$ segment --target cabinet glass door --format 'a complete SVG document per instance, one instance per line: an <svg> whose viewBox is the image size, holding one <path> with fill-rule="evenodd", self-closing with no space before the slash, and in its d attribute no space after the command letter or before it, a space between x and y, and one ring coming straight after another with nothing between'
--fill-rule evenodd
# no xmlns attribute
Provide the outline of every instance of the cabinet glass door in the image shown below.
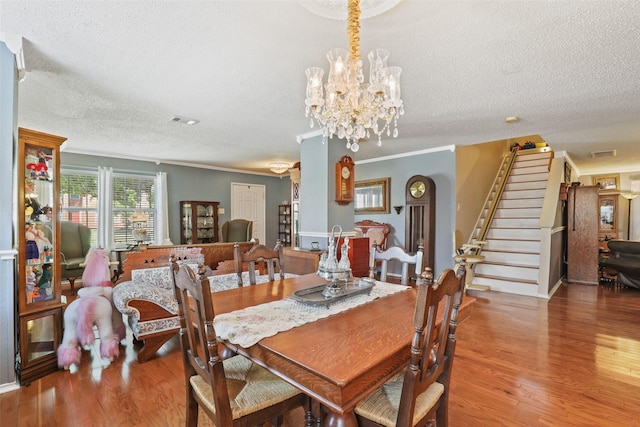
<svg viewBox="0 0 640 427"><path fill-rule="evenodd" d="M55 316L53 314L42 317L37 317L26 321L27 341L27 358L26 362L30 362L41 357L51 354L55 351L56 335Z"/></svg>
<svg viewBox="0 0 640 427"><path fill-rule="evenodd" d="M54 189L54 157L52 149L35 146L25 145L25 168L24 199L25 231L24 229L25 249L24 281L21 285L25 288L26 305L42 301L53 300L55 296L53 277L53 271L55 258L53 225Z"/></svg>

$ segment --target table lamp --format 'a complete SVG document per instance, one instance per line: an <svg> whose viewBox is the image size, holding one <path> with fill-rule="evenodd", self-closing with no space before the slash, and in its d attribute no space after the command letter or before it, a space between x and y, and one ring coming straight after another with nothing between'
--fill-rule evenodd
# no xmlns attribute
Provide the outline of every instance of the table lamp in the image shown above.
<svg viewBox="0 0 640 427"><path fill-rule="evenodd" d="M133 229L132 234L133 238L140 244L144 242L147 236L147 232L144 227L149 218L147 214L142 211L138 209L130 216L130 220L133 225Z"/></svg>

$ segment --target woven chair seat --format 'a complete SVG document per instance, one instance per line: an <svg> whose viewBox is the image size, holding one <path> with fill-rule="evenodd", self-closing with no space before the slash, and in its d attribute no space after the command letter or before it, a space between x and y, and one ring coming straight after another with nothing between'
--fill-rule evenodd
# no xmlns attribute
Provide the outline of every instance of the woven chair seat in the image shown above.
<svg viewBox="0 0 640 427"><path fill-rule="evenodd" d="M227 383L227 387L233 418L236 419L284 401L298 394L298 390L261 367L257 366L247 359L241 356L235 356L223 361ZM199 375L194 375L190 379L193 390L211 411L215 412L215 408L211 386Z"/></svg>
<svg viewBox="0 0 640 427"><path fill-rule="evenodd" d="M398 416L398 409L402 392L404 376L404 372L401 372L380 387L356 406L355 413L377 423L387 427L395 427ZM429 411L437 402L440 397L444 392L444 386L438 382L434 382L428 389L417 397L414 418L414 424L426 415Z"/></svg>

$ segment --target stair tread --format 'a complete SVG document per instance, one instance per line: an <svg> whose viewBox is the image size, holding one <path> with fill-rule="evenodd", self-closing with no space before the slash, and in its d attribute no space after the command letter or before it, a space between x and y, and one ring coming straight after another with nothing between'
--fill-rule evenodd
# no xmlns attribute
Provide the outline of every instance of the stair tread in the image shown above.
<svg viewBox="0 0 640 427"><path fill-rule="evenodd" d="M513 282L537 285L537 281L528 280L520 278L505 277L499 276L495 276L479 274L475 274L473 278L482 278L494 280L499 280L507 282Z"/></svg>
<svg viewBox="0 0 640 427"><path fill-rule="evenodd" d="M539 265L533 265L509 263L499 262L494 262L489 260L485 259L482 263L484 265L502 266L509 267L522 268L539 269Z"/></svg>
<svg viewBox="0 0 640 427"><path fill-rule="evenodd" d="M523 239L518 239L498 238L487 238L486 240L490 242L492 241L501 242L518 242L522 240ZM529 243L533 241L540 241L540 239L535 239L531 240L524 240ZM489 249L485 247L485 251Z"/></svg>
<svg viewBox="0 0 640 427"><path fill-rule="evenodd" d="M511 226L492 226L491 229L498 229L502 230L515 229L522 230L520 229L533 230L539 230L540 227L536 227L518 226L519 227ZM516 219L520 220L525 219L535 219L537 220L539 218L509 218L512 219ZM500 239L503 240L505 239Z"/></svg>
<svg viewBox="0 0 640 427"><path fill-rule="evenodd" d="M518 251L498 250L494 250L486 248L482 248L484 249L480 252L483 253L487 253L508 254L513 254L530 255L534 255L532 256L538 255L539 257L540 253L541 252L534 252Z"/></svg>

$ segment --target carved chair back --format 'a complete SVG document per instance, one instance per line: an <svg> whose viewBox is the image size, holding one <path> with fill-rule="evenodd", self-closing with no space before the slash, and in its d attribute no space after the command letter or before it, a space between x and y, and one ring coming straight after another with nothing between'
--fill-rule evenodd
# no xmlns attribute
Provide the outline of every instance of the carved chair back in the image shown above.
<svg viewBox="0 0 640 427"><path fill-rule="evenodd" d="M444 391L439 400L430 410L425 419L436 419L436 425L447 426L448 398L452 364L455 352L458 315L464 292L464 280L466 273L465 262L458 266L457 273L450 269L445 270L434 284L429 271L417 280L418 294L414 318L414 337L412 343L410 362L405 372L403 387L398 414L398 426L412 426L416 399L436 381L444 386ZM442 314L442 321L438 326L439 310Z"/></svg>
<svg viewBox="0 0 640 427"><path fill-rule="evenodd" d="M308 403L308 399L294 388L257 366L242 356L233 356L225 360L218 351L217 335L214 326L214 311L209 281L205 274L204 266L200 264L197 277L189 265L180 265L174 257L171 266L175 296L178 303L178 313L180 324L180 338L187 391L186 414L186 426L197 426L199 408L203 409L216 426L246 426L261 425L268 420L275 426L282 426L283 414L294 408Z"/></svg>
<svg viewBox="0 0 640 427"><path fill-rule="evenodd" d="M275 277L275 270L279 273L280 279L284 279L283 266L282 244L279 239L273 250L262 244L254 245L247 253L242 253L241 249L237 243L234 248L234 260L235 270L238 280L238 286L243 286L242 275L244 265L248 265L249 279L251 285L256 285L256 263L263 262L266 264L267 273L271 282Z"/></svg>
<svg viewBox="0 0 640 427"><path fill-rule="evenodd" d="M197 407L202 404L190 385L192 376L198 375L212 386L212 399L215 408L215 412L205 409L211 419L218 425L232 425L232 413L227 390L226 379L222 359L218 353L218 346L213 322L214 314L209 281L204 275L204 269L200 272L201 276L198 280L192 269L186 265L181 265L174 259L172 263L175 296L178 303L178 314L180 322L180 338L183 356L185 376L188 392L187 412L195 412L197 418ZM207 404L201 406L207 409Z"/></svg>
<svg viewBox="0 0 640 427"><path fill-rule="evenodd" d="M368 237L370 245L376 244L377 248L384 251L387 247L388 234L390 233L391 229L389 224L376 222L371 220L366 219L355 223L354 229L362 234L362 237Z"/></svg>

